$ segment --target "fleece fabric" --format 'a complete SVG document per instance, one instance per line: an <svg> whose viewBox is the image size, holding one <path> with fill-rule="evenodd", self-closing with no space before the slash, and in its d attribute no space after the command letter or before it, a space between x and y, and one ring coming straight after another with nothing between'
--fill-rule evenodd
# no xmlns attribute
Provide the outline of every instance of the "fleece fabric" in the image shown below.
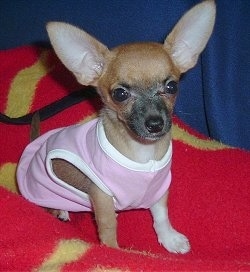
<svg viewBox="0 0 250 272"><path fill-rule="evenodd" d="M170 218L174 227L189 238L192 250L186 255L176 255L168 253L158 242L152 224L152 219L149 210L134 210L118 213L118 241L121 249L111 249L99 244L95 222L92 214L87 212L70 213L71 221L65 223L54 218L42 208L24 199L17 189L15 176L17 163L24 149L29 142L30 126L0 123L0 243L0 271L250 271L250 182L249 178L250 160L250 153L206 138L185 125L181 120L175 118L173 128L172 182L170 187L169 206ZM10 117L15 118L43 108L81 88L70 73L64 68L51 51L35 47L23 47L0 52L0 111ZM101 105L99 98L93 98L71 106L41 123L41 134L56 128L84 122L95 117Z"/></svg>

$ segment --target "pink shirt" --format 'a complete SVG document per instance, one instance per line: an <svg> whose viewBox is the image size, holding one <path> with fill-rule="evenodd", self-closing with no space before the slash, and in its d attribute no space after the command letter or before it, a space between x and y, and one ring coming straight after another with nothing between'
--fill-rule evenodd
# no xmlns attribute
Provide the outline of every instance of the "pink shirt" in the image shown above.
<svg viewBox="0 0 250 272"><path fill-rule="evenodd" d="M111 145L106 137L102 123L100 119L95 119L85 124L75 125L69 127L52 130L41 136L27 146L22 155L17 170L17 179L20 191L25 198L41 206L69 211L92 211L91 204L87 194L73 187L61 180L53 173L52 164L52 159L57 158L63 159L71 163L84 173L102 190L113 198L116 210L126 210L136 208L149 208L159 200L167 190L171 181L171 171L170 171L172 152L172 144L163 158L159 161L152 160L146 163L138 163L131 160L124 156Z"/></svg>

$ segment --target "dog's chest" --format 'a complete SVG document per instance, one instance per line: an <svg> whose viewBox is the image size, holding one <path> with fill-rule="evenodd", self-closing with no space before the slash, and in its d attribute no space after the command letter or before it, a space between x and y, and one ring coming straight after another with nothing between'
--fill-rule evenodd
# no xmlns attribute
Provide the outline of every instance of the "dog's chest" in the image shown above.
<svg viewBox="0 0 250 272"><path fill-rule="evenodd" d="M154 145L148 145L142 144L134 141L132 142L131 143L130 148L131 152L133 149L133 160L139 163L146 163L150 161L151 160L156 160L156 149Z"/></svg>

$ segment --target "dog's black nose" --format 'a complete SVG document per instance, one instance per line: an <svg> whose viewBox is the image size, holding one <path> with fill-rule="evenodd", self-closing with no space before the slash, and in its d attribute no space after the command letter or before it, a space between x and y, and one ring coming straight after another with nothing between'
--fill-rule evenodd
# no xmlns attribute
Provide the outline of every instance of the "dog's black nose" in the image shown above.
<svg viewBox="0 0 250 272"><path fill-rule="evenodd" d="M145 122L145 126L150 133L157 133L162 131L164 125L164 121L162 117L160 116L150 116Z"/></svg>

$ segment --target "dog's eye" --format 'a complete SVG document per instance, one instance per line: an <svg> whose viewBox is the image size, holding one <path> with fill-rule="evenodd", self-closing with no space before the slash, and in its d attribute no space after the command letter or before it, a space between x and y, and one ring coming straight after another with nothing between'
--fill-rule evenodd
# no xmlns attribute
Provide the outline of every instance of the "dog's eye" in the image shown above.
<svg viewBox="0 0 250 272"><path fill-rule="evenodd" d="M166 83L165 88L165 92L169 94L173 94L177 93L178 89L178 83L174 81L170 81Z"/></svg>
<svg viewBox="0 0 250 272"><path fill-rule="evenodd" d="M122 102L129 98L130 96L130 92L127 90L121 87L119 87L115 89L114 88L112 96L114 100L116 100L118 102Z"/></svg>

